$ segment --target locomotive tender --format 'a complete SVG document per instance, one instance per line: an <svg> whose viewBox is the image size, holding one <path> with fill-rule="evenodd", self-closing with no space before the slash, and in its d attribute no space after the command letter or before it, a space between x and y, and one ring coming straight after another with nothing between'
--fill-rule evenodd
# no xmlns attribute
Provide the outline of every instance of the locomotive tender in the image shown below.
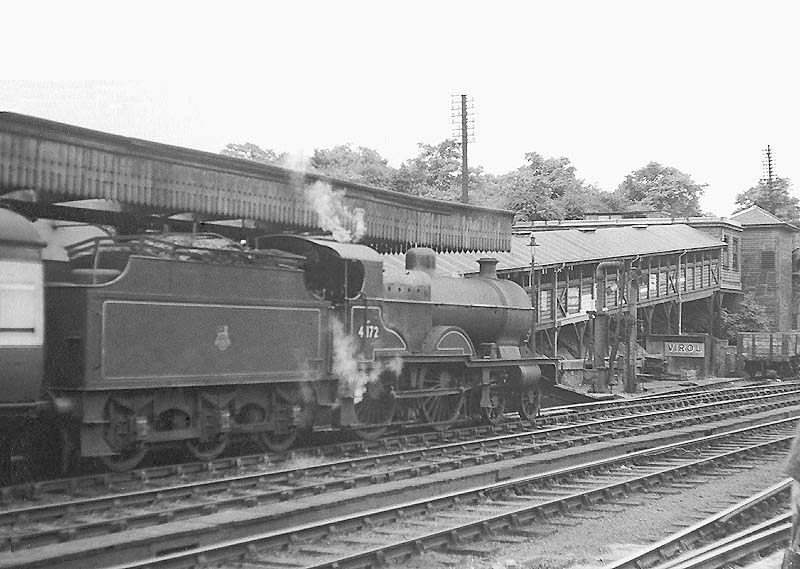
<svg viewBox="0 0 800 569"><path fill-rule="evenodd" d="M534 356L525 345L533 313L527 294L513 282L496 279L493 259L481 260L480 275L468 279L435 276L435 252L424 248L408 250L404 274L385 274L381 256L368 246L280 234L259 239L252 250L215 235L169 234L93 238L68 247L69 263L45 270L41 239L28 219L0 207L0 397L6 458L34 448L40 456L57 457L58 468L67 469L80 457L97 457L113 470L133 469L151 448L179 444L200 460L219 456L233 436L248 436L272 451L287 450L301 430L328 428L350 428L363 438L377 437L390 426L426 423L443 430L462 418L480 415L493 422L514 409L530 419L538 413L540 377L555 378L555 361Z"/></svg>

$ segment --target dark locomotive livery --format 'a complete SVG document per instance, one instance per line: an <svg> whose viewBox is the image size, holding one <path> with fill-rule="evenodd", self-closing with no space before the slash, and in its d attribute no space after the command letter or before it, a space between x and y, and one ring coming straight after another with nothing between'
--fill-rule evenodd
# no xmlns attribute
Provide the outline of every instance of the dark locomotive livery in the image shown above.
<svg viewBox="0 0 800 569"><path fill-rule="evenodd" d="M217 457L233 437L246 436L275 451L287 450L300 431L344 427L366 438L377 437L390 426L426 423L443 430L463 417L481 416L495 422L514 409L527 418L537 415L540 378L554 378L555 361L534 356L525 346L532 314L529 297L517 284L495 278L493 259L482 260L479 275L468 279L435 276L436 253L423 247L408 251L404 274L385 274L380 255L367 246L289 235L263 236L252 250L214 235L168 234L95 238L68 247L69 262L45 271L39 234L26 218L0 208L0 370L5 458L34 448L66 469L79 457L97 457L115 471L135 467L150 448L177 443L201 460Z"/></svg>

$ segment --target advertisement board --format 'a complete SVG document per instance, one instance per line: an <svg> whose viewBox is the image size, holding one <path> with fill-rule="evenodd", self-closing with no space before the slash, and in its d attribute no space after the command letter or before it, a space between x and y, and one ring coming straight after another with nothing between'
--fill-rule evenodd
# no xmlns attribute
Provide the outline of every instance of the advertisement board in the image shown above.
<svg viewBox="0 0 800 569"><path fill-rule="evenodd" d="M705 357L705 343L689 342L664 341L665 356L692 357L696 357L701 358Z"/></svg>

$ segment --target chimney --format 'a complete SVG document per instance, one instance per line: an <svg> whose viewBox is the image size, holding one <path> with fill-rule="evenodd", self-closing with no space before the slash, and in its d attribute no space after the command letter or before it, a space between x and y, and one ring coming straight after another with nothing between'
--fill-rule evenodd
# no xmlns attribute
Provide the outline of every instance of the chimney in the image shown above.
<svg viewBox="0 0 800 569"><path fill-rule="evenodd" d="M480 267L479 272L480 277L495 279L497 278L496 271L496 267L498 260L494 258L482 258L478 260L478 262Z"/></svg>

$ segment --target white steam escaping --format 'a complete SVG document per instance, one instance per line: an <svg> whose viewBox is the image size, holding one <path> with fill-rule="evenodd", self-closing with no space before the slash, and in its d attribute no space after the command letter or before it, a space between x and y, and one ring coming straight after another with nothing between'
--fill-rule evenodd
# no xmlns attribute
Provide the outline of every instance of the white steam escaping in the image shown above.
<svg viewBox="0 0 800 569"><path fill-rule="evenodd" d="M330 231L335 240L341 242L352 242L360 240L366 230L363 209L357 208L352 210L343 203L344 192L335 190L327 183L318 180L311 186L306 188L306 198L318 216L320 226L323 230Z"/></svg>
<svg viewBox="0 0 800 569"><path fill-rule="evenodd" d="M339 390L340 396L348 397L352 396L356 402L360 401L364 394L369 383L377 381L384 372L390 372L398 377L401 373L403 366L402 358L396 356L387 360L375 360L371 368L367 369L359 365L359 351L357 347L357 342L353 337L346 334L343 324L335 318L331 318L330 325L333 342L333 373L340 379Z"/></svg>
<svg viewBox="0 0 800 569"><path fill-rule="evenodd" d="M366 226L364 216L364 210L360 208L348 208L343 201L344 191L335 191L329 183L318 180L311 186L305 185L306 174L311 168L311 160L301 152L287 154L283 157L282 163L293 172L292 177L292 185L303 189L306 200L319 218L319 228L330 232L335 240L339 242L358 242L366 232Z"/></svg>

